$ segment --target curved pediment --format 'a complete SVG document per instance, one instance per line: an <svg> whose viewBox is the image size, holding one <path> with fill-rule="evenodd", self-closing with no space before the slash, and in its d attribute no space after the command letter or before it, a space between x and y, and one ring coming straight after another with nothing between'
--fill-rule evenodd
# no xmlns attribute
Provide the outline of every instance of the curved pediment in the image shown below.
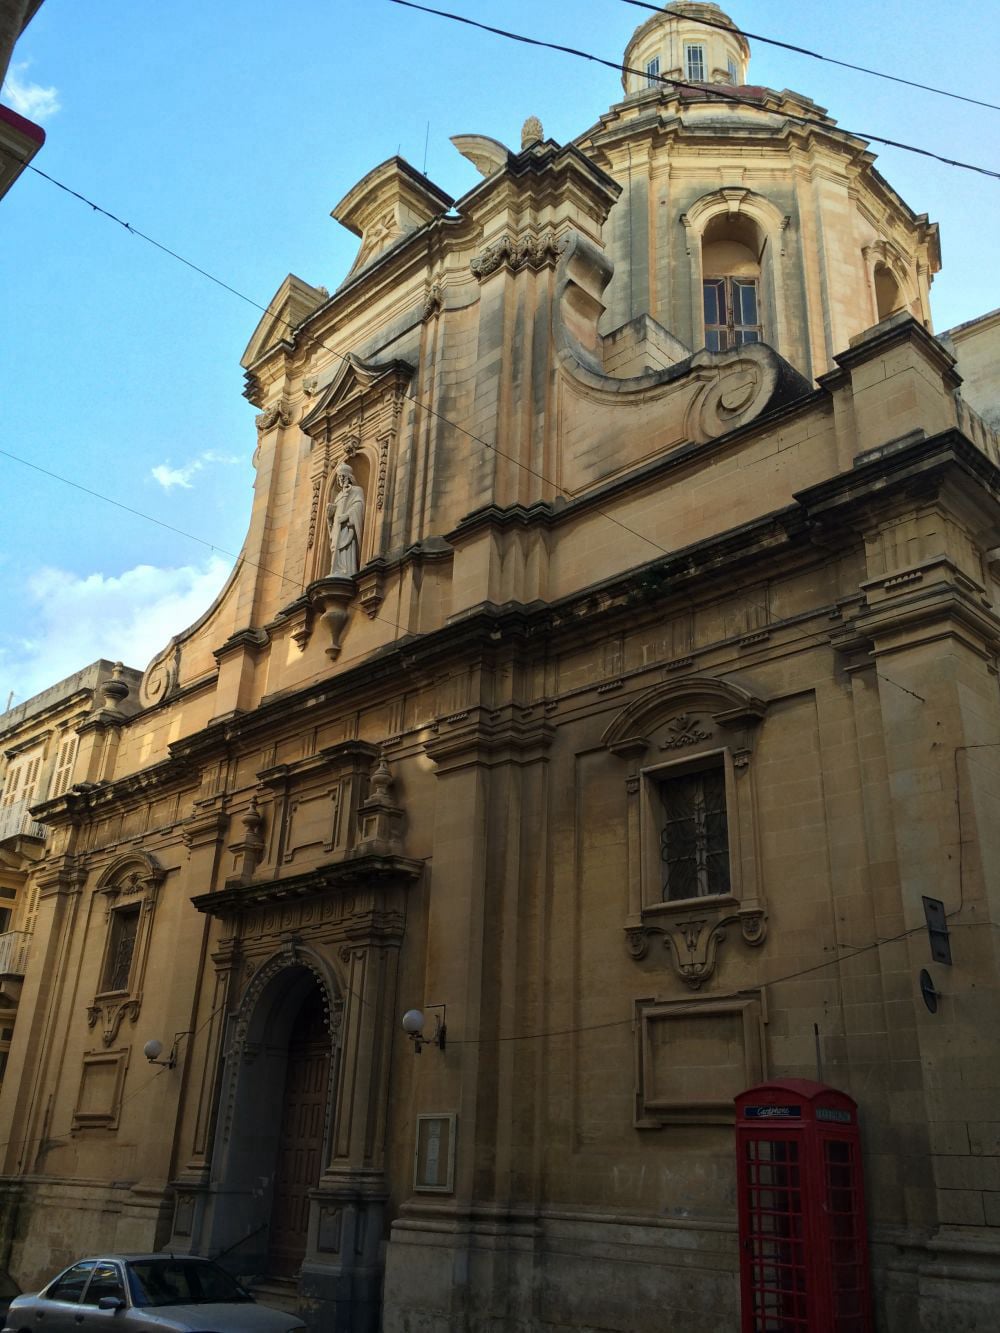
<svg viewBox="0 0 1000 1333"><path fill-rule="evenodd" d="M113 860L102 874L96 886L98 891L121 890L124 886L133 888L138 892L146 892L152 887L159 885L165 877L166 872L155 856L140 850L133 850Z"/></svg>
<svg viewBox="0 0 1000 1333"><path fill-rule="evenodd" d="M617 714L602 736L604 746L617 754L643 753L649 746L651 733L671 722L685 724L683 720L696 713L708 714L719 725L725 727L745 727L755 725L765 715L767 703L739 685L712 677L691 675L653 685L633 700Z"/></svg>

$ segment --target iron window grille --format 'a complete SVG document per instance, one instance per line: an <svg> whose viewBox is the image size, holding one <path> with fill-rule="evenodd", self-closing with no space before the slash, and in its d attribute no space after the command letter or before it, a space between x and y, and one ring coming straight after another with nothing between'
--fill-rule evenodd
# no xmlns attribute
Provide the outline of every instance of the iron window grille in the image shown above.
<svg viewBox="0 0 1000 1333"><path fill-rule="evenodd" d="M659 781L659 793L663 815L660 837L660 855L662 867L662 897L664 901L728 894L731 889L725 775L724 767L720 765Z"/></svg>

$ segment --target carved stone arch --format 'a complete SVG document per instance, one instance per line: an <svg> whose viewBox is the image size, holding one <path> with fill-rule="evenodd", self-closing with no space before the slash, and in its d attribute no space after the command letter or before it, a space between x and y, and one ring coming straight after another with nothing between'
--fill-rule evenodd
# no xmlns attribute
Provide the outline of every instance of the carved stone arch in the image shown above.
<svg viewBox="0 0 1000 1333"><path fill-rule="evenodd" d="M268 989L277 986L293 968L312 973L321 990L328 1030L335 1043L338 1039L343 1005L343 985L336 972L336 965L329 962L309 946L297 941L288 941L255 970L242 995L235 1017L234 1046L243 1046L250 1037L255 1021L261 1018L260 1006Z"/></svg>
<svg viewBox="0 0 1000 1333"><path fill-rule="evenodd" d="M904 251L888 238L880 237L863 248L874 319L876 323L895 311L879 312L877 272L884 268L896 285L900 299L899 310L906 310L922 320L924 316L916 274Z"/></svg>
<svg viewBox="0 0 1000 1333"><path fill-rule="evenodd" d="M688 231L690 238L702 236L710 221L721 214L735 215L742 214L750 217L770 235L779 240L789 222L789 218L780 209L764 196L746 187L729 186L717 189L701 196L691 204L681 219Z"/></svg>
<svg viewBox="0 0 1000 1333"><path fill-rule="evenodd" d="M289 1054L298 1018L318 994L329 1037L323 1098L321 1172L327 1162L335 1134L342 1042L340 1027L344 991L335 966L322 952L296 939L288 939L256 967L229 1017L227 1046L220 1081L211 1166L211 1189L215 1199L205 1246L224 1250L238 1243L251 1271L266 1271L275 1184L282 1135L287 1133L284 1111Z"/></svg>
<svg viewBox="0 0 1000 1333"><path fill-rule="evenodd" d="M624 707L605 730L602 741L606 748L619 755L642 754L649 746L648 732L655 726L661 725L682 709L689 713L696 709L709 713L719 725L728 728L752 729L765 715L767 704L740 685L708 676L691 675L660 683L649 688Z"/></svg>
<svg viewBox="0 0 1000 1333"><path fill-rule="evenodd" d="M166 870L154 855L139 849L134 849L114 859L102 872L95 886L95 891L115 894L127 880L134 879L153 891L159 888L166 876Z"/></svg>
<svg viewBox="0 0 1000 1333"><path fill-rule="evenodd" d="M764 196L744 186L726 186L700 196L679 219L687 230L686 247L691 266L693 346L703 346L704 323L702 247L706 231L712 222L721 217L749 219L765 242L759 248L761 286L760 299L767 316L764 322L764 340L787 358L792 350L786 303L784 264L785 252L784 237L791 218Z"/></svg>

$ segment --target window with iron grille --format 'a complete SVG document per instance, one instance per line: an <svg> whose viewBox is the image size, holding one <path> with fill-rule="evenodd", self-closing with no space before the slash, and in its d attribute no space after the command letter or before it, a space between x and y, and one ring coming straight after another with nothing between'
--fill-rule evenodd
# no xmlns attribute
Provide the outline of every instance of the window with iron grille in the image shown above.
<svg viewBox="0 0 1000 1333"><path fill-rule="evenodd" d="M700 44L687 44L685 48L686 78L688 82L705 82L705 47Z"/></svg>
<svg viewBox="0 0 1000 1333"><path fill-rule="evenodd" d="M730 873L725 771L721 763L711 767L660 780L658 786L662 815L660 834L660 854L662 877L662 900L667 901L730 893Z"/></svg>
<svg viewBox="0 0 1000 1333"><path fill-rule="evenodd" d="M762 330L759 320L758 284L756 278L712 277L703 281L706 349L713 351L723 351L746 344L762 342Z"/></svg>
<svg viewBox="0 0 1000 1333"><path fill-rule="evenodd" d="M128 991L141 910L139 903L113 910L101 991L105 992Z"/></svg>

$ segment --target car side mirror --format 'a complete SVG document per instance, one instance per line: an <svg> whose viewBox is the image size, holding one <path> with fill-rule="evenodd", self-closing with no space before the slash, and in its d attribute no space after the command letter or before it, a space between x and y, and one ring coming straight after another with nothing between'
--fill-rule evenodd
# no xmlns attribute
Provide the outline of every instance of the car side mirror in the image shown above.
<svg viewBox="0 0 1000 1333"><path fill-rule="evenodd" d="M126 1308L126 1304L125 1300L118 1296L104 1296L99 1299L98 1304L98 1310L115 1311Z"/></svg>

